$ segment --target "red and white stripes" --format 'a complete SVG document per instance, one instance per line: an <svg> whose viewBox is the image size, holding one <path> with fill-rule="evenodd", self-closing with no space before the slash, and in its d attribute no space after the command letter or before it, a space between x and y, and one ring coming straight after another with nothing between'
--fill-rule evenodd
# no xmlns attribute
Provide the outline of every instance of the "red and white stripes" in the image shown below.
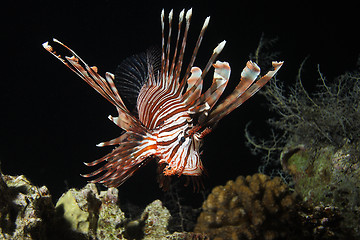
<svg viewBox="0 0 360 240"><path fill-rule="evenodd" d="M185 50L192 13L192 8L186 12L183 10L179 13L174 51L171 47L173 27L173 11L171 10L168 16L167 37L165 33L165 11L161 11L162 49L159 72L154 72L154 66L158 66L156 62L143 61L143 64L147 65L147 72L140 69L131 68L131 73L135 72L135 76L146 76L146 81L136 81L138 77L133 77L130 81L124 76L125 81L136 82L142 87L139 92L135 91L137 115L130 112L123 102L117 88L124 90L121 85L115 87L113 74L107 72L104 78L99 75L96 67L90 67L72 50L54 38L54 43L58 44L70 53L71 57L61 57L47 41L42 46L79 76L116 107L118 113L117 117L108 116L110 120L125 131L122 135L109 141L98 144L99 147L113 145L117 146L113 151L102 158L85 165L92 166L105 163L93 173L82 175L86 177L97 177L91 182L98 182L110 187L118 187L140 167L147 163L151 159L157 159L162 176L180 175L199 176L203 173L204 168L200 158L200 147L203 139L221 119L243 103L253 95L271 79L282 66L283 62L273 62L274 69L259 79L260 69L255 62L248 61L241 74L241 80L233 92L219 104L217 104L229 80L231 71L229 63L215 60L225 46L226 41L223 41L216 46L204 68L193 67L201 43L209 23L210 17L206 18L203 24L187 67L183 68ZM212 84L207 90L203 92L203 83L212 66L214 69ZM160 179L160 186L164 187L164 181ZM182 33L182 26L185 18L185 26ZM156 58L156 54L152 54L152 60ZM124 68L122 72L127 72Z"/></svg>

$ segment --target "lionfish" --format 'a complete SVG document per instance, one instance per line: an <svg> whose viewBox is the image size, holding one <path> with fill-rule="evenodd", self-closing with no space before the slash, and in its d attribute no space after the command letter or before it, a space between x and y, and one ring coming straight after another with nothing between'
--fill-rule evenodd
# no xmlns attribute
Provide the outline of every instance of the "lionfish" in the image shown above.
<svg viewBox="0 0 360 240"><path fill-rule="evenodd" d="M238 107L253 95L269 81L282 66L283 62L272 62L273 70L259 78L260 69L255 62L248 61L241 74L241 80L232 93L219 104L216 104L223 92L228 82L231 70L228 62L215 61L227 42L223 41L216 46L204 68L193 66L206 29L211 17L205 19L187 67L183 69L183 61L192 13L192 8L185 14L185 10L180 11L174 50L171 49L173 22L173 10L168 15L167 41L165 35L165 15L163 9L161 13L162 40L161 51L152 49L125 59L118 67L115 74L105 72L105 78L99 75L97 67L88 65L70 48L56 39L52 41L73 56L61 57L48 42L43 43L44 48L74 72L111 103L115 106L118 113L117 117L109 116L109 119L124 131L119 137L96 145L100 147L112 145L116 145L112 152L101 158L85 165L94 166L105 163L92 173L81 175L85 177L97 177L90 182L101 183L108 187L117 187L125 182L138 169L154 158L158 163L159 181L160 188L167 189L172 175L185 175L192 179L194 186L199 187L199 178L205 170L200 157L200 148L204 138L222 118ZM214 67L213 80L211 85L208 89L203 91L203 81L212 66ZM185 15L185 27L182 34L182 26Z"/></svg>

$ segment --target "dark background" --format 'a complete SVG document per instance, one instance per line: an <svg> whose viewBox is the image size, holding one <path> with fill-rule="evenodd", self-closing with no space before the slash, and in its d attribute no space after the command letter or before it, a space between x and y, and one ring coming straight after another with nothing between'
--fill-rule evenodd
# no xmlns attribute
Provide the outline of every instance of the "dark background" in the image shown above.
<svg viewBox="0 0 360 240"><path fill-rule="evenodd" d="M24 174L37 185L47 185L56 200L68 187L82 187L87 181L78 174L91 171L81 163L93 161L109 152L112 148L97 148L95 144L119 136L120 130L106 118L109 114L116 115L115 108L57 60L43 49L41 44L55 37L65 43L78 53L90 65L96 65L101 73L114 72L117 66L124 58L161 43L160 12L163 7L168 12L174 7L176 17L182 9L194 8L188 43L188 50L193 47L205 17L211 16L210 24L197 58L196 66L203 67L215 46L224 39L228 42L218 59L231 63L232 75L228 88L236 85L250 53L255 51L262 32L269 38L279 37L273 49L281 53L278 60L285 60L284 65L277 77L286 84L293 84L299 66L305 57L309 56L304 72L304 84L311 91L317 80L316 65L320 64L323 73L329 80L345 71L355 69L359 53L359 22L356 8L343 2L332 5L315 5L310 1L289 1L286 5L274 2L234 1L108 1L13 1L2 7L1 40L2 44L1 93L0 158L2 171L7 174L17 175ZM252 156L244 143L244 128L247 122L252 121L252 132L258 136L266 136L267 128L265 121L272 114L267 111L266 100L261 96L256 96L220 122L219 126L206 139L202 159L209 175L205 180L205 188L209 189L237 176L256 173L260 163L260 157ZM149 164L138 172L119 188L121 197L138 204L151 202L162 194L156 183L155 164ZM187 198L192 199L200 196L189 189Z"/></svg>

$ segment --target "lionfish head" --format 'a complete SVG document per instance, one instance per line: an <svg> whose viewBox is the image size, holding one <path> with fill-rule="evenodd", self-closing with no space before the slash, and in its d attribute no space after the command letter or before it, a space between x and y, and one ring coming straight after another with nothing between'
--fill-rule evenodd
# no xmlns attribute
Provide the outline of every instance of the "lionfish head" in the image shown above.
<svg viewBox="0 0 360 240"><path fill-rule="evenodd" d="M87 177L98 176L91 182L98 182L110 187L116 187L122 184L138 169L152 159L158 162L159 182L162 188L167 189L172 175L185 175L197 180L204 173L204 168L200 158L200 150L203 139L221 119L247 100L271 79L284 62L272 62L274 70L259 78L260 69L255 62L248 61L241 74L241 80L232 93L221 102L217 103L227 84L230 76L230 68L229 63L215 60L225 46L225 41L218 44L213 51L207 63L202 69L194 66L195 59L210 19L208 16L204 22L191 57L187 67L182 67L192 12L191 8L185 14L184 10L180 12L177 23L177 33L174 41L172 36L173 24L173 10L170 11L168 18L167 36L165 36L165 15L163 10L161 14L162 38L161 52L151 49L143 53L134 55L124 60L119 66L115 74L106 73L104 78L99 75L97 67L90 67L72 50L54 38L54 42L66 49L73 56L63 58L47 42L43 44L44 48L50 52L90 85L117 108L118 117L109 116L110 120L125 131L117 138L97 145L102 146L116 145L115 149L105 156L86 165L93 166L103 163L103 165L92 173L83 175ZM203 80L212 67L214 68L211 87L203 91ZM175 43L174 49L170 46L171 41ZM198 185L199 181L193 181Z"/></svg>

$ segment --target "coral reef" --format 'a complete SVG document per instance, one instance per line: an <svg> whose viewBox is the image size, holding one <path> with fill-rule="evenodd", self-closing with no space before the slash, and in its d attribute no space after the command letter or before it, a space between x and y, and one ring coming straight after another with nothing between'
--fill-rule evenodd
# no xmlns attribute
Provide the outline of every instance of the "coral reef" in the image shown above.
<svg viewBox="0 0 360 240"><path fill-rule="evenodd" d="M157 239L171 239L175 240L188 239L206 239L206 236L186 232L170 234L167 229L171 216L169 211L163 205L160 200L156 200L149 204L138 219L127 219L118 204L118 190L115 188L110 188L106 191L97 192L95 184L88 184L81 190L71 189L60 197L56 205L56 210L62 213L63 217L70 223L72 229L82 233L89 237L89 239L142 239L146 240Z"/></svg>
<svg viewBox="0 0 360 240"><path fill-rule="evenodd" d="M298 223L302 230L297 237L290 236L286 239L348 239L346 240L354 239L351 235L346 233L339 225L343 220L337 208L329 205L325 206L326 205L320 204L315 206L311 204L304 203L299 205L296 214L292 217L294 217L294 224Z"/></svg>
<svg viewBox="0 0 360 240"><path fill-rule="evenodd" d="M52 203L51 196L48 190L45 186L39 187L32 185L30 181L23 176L15 176L3 175L0 170L1 177L0 180L0 239L25 240L95 240L99 239L103 240L112 239L142 239L146 240L155 239L189 240L190 239L204 240L209 239L206 235L202 234L187 232L175 232L171 234L168 230L169 221L171 217L170 212L165 208L160 200L155 200L146 207L139 219L127 219L119 206L118 195L118 190L114 188L110 188L106 191L98 191L95 184L88 184L82 189L71 189L62 195L57 202L56 206Z"/></svg>
<svg viewBox="0 0 360 240"><path fill-rule="evenodd" d="M47 220L49 216L53 215L54 209L48 189L44 186L39 188L31 184L23 175L19 176L9 176L1 174L0 183L0 239L21 239L25 240L30 239L41 239L46 233Z"/></svg>
<svg viewBox="0 0 360 240"><path fill-rule="evenodd" d="M161 237L169 234L168 230L167 229L169 220L171 216L169 211L163 206L161 201L159 200L155 200L155 201L148 205L145 209L142 215L146 220L145 219L144 236L144 240L157 239L161 238Z"/></svg>
<svg viewBox="0 0 360 240"><path fill-rule="evenodd" d="M25 240L30 240L34 239L39 240L47 239L58 240L81 240L89 239L87 236L79 232L72 230L68 222L56 213L55 208L52 202L51 196L46 186L38 187L34 185L23 175L17 176L4 175L0 170L0 239Z"/></svg>
<svg viewBox="0 0 360 240"><path fill-rule="evenodd" d="M336 208L343 220L340 224L340 232L346 232L349 238L360 239L360 125L360 69L342 74L331 81L327 80L317 66L318 78L318 86L312 92L308 92L303 84L302 78L309 78L302 75L305 59L300 66L297 76L297 81L291 86L285 87L283 82L276 79L269 84L262 93L269 101L269 108L277 113L277 117L269 120L273 135L264 140L254 138L247 130L245 135L253 153L262 153L263 159L262 172L274 173L286 178L303 200L313 205L314 209L321 204L328 205Z"/></svg>
<svg viewBox="0 0 360 240"><path fill-rule="evenodd" d="M291 154L284 153L281 160L284 169L293 176L296 190L303 199L317 205L322 203L327 205L331 205L338 208L341 214L344 219L341 223L341 227L352 233L353 237L360 237L360 164L351 153L351 148L346 145L339 149L332 146L325 147L318 150L314 153L312 149L300 148L295 152L290 149L285 150Z"/></svg>
<svg viewBox="0 0 360 240"><path fill-rule="evenodd" d="M91 239L97 239L113 238L115 239L123 235L125 229L118 224L125 220L125 216L117 204L118 198L118 190L114 188L110 188L106 191L103 191L99 193L95 185L90 183L80 190L71 189L61 196L56 205L56 209L57 213L62 215L66 221L70 223L72 229L91 237Z"/></svg>
<svg viewBox="0 0 360 240"><path fill-rule="evenodd" d="M347 234L345 230L340 228L340 224L342 219L337 208L330 205L326 205L320 204L315 206L302 201L299 197L290 191L286 184L283 183L279 177L273 179L263 174L255 174L245 178L241 176L234 181L228 181L225 186L218 186L214 188L203 205L203 211L199 216L197 224L194 231L207 234L210 238L218 240L225 239L262 239L266 240L275 239L291 239L295 240L312 239L354 239L351 235Z"/></svg>
<svg viewBox="0 0 360 240"><path fill-rule="evenodd" d="M203 205L203 211L200 216L194 232L179 232L169 233L168 227L171 216L160 200L156 200L149 204L138 219L127 219L118 204L118 191L114 188L99 192L94 184L88 184L82 189L71 189L62 195L54 208L49 192L45 186L39 188L33 185L23 176L15 176L1 175L0 184L0 239L23 239L27 240L38 239L86 240L107 239L171 239L175 240L186 239L255 239L345 239L338 236L346 236L346 239L357 239L350 234L344 234L344 229L341 229L341 222L345 222L339 214L339 208L328 204L309 205L300 201L278 177L273 179L263 174L256 174L252 176L239 177L234 181L230 181L224 186L215 187ZM348 165L340 159L340 153L335 153L333 163L346 169ZM291 166L293 154L288 160L289 168L295 171L297 167Z"/></svg>
<svg viewBox="0 0 360 240"><path fill-rule="evenodd" d="M289 233L289 229L285 227L289 221L292 209L296 201L296 197L291 193L286 185L278 178L271 179L267 176L263 174L254 174L256 175L244 177L240 176L234 181L230 180L225 186L218 186L214 188L203 205L203 211L199 216L197 224L195 228L195 232L205 232L213 239L277 239L285 236Z"/></svg>
<svg viewBox="0 0 360 240"><path fill-rule="evenodd" d="M359 161L358 157L360 154L360 113L359 109L360 105L360 69L345 73L337 77L331 81L327 80L320 70L320 66L317 66L317 72L318 76L303 76L303 70L306 60L301 63L295 81L291 86L286 86L283 81L276 79L270 82L261 93L269 102L268 106L276 115L272 118L268 119L271 133L264 139L256 138L249 133L248 129L245 130L245 136L247 139L247 144L254 154L262 153L263 164L260 168L261 172L270 174L276 168L281 174L281 167L279 163L279 156L285 147L292 148L302 145L316 153L317 150L329 147L335 147L337 150L346 147L352 155L353 161ZM308 92L305 88L303 78L308 82L316 83L317 87Z"/></svg>

